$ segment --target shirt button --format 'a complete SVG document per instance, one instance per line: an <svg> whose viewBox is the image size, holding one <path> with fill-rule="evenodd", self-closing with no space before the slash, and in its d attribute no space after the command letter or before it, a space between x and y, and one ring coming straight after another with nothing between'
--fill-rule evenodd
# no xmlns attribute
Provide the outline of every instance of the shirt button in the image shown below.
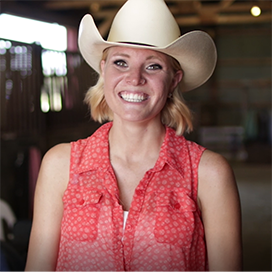
<svg viewBox="0 0 272 272"><path fill-rule="evenodd" d="M85 199L83 199L79 200L79 204L78 202L79 205L83 205L85 201L83 200Z"/></svg>
<svg viewBox="0 0 272 272"><path fill-rule="evenodd" d="M179 209L180 208L180 204L178 203L176 203L175 206L176 209Z"/></svg>

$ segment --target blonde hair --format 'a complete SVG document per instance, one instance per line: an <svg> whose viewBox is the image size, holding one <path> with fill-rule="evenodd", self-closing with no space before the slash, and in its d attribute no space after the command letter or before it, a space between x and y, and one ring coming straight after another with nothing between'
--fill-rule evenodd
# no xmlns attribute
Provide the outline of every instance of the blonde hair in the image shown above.
<svg viewBox="0 0 272 272"><path fill-rule="evenodd" d="M192 118L192 114L190 110L186 104L181 92L179 83L173 92L173 97L167 99L166 103L161 113L161 120L164 125L171 127L176 130L176 135L183 135L185 132L190 133L193 129ZM106 101L104 94L104 79L100 75L96 85L90 87L85 96L84 102L89 106L91 115L92 119L101 123L105 121L113 121L113 112L109 107ZM175 74L178 70L182 70L178 62L174 58L170 57L172 66ZM106 49L103 54L102 60L106 60L108 55L108 50Z"/></svg>

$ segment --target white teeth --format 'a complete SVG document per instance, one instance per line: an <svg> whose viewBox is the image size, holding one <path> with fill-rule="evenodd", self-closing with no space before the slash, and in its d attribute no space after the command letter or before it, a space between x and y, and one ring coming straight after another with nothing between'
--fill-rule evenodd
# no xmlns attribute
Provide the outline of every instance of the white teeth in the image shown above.
<svg viewBox="0 0 272 272"><path fill-rule="evenodd" d="M147 99L145 97L143 94L129 93L130 94L126 93L122 93L121 96L125 101L130 102L141 102Z"/></svg>

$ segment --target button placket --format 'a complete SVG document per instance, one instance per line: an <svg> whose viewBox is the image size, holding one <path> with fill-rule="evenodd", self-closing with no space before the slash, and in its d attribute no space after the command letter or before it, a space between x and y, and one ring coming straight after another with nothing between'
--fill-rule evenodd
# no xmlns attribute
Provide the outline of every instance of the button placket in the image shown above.
<svg viewBox="0 0 272 272"><path fill-rule="evenodd" d="M145 175L139 184L135 191L131 205L131 206L124 233L124 238L123 242L124 246L125 266L126 270L130 270L130 263L133 249L135 232L139 217L143 206L146 193L147 187L153 175L153 172L149 171L147 171Z"/></svg>

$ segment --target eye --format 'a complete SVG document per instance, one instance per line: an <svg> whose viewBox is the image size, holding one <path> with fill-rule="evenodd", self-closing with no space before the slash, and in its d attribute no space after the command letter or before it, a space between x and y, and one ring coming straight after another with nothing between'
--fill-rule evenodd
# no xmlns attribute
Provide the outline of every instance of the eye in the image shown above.
<svg viewBox="0 0 272 272"><path fill-rule="evenodd" d="M147 70L161 70L162 68L163 67L159 64L151 64L153 65L149 65L147 68Z"/></svg>
<svg viewBox="0 0 272 272"><path fill-rule="evenodd" d="M128 66L126 62L123 60L118 60L114 61L114 64L119 67L127 67Z"/></svg>

